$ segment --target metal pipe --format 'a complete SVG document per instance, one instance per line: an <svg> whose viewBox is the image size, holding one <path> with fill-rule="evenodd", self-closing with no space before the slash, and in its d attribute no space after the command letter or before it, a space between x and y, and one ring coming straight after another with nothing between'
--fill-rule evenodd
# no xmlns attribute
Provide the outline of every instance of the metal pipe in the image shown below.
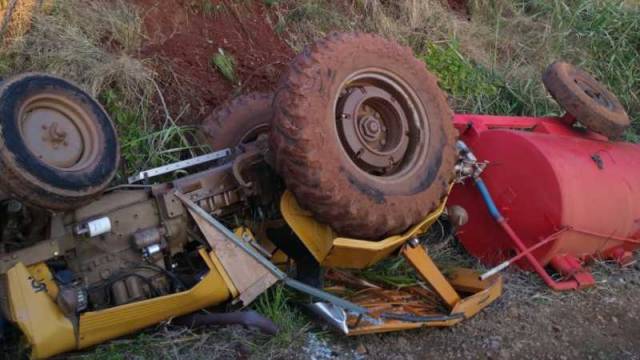
<svg viewBox="0 0 640 360"><path fill-rule="evenodd" d="M487 187L483 180L478 176L474 177L475 184L480 192L490 214L512 241L522 255L526 258L546 284L554 290L559 291L578 289L578 282L574 280L568 280L557 282L552 278L549 275L544 268L534 256L528 251L526 246L504 218L497 208Z"/></svg>
<svg viewBox="0 0 640 360"><path fill-rule="evenodd" d="M591 231L580 229L578 229L573 227L569 229L571 230L571 231L602 238L607 239L619 241L623 242L627 242L636 244L640 244L640 240L638 240L622 237L611 235L607 235Z"/></svg>
<svg viewBox="0 0 640 360"><path fill-rule="evenodd" d="M488 278L505 269L512 264L524 257L527 253L531 253L542 246L552 241L556 240L559 235L565 232L570 230L570 228L564 228L549 236L535 245L529 248L524 252L522 252L511 258L503 262L495 267L480 275L480 280L485 280Z"/></svg>
<svg viewBox="0 0 640 360"><path fill-rule="evenodd" d="M192 327L197 327L209 325L232 325L237 324L258 329L265 334L273 336L277 334L279 330L277 326L269 319L252 310L244 311L225 313L194 313L174 319L171 324Z"/></svg>

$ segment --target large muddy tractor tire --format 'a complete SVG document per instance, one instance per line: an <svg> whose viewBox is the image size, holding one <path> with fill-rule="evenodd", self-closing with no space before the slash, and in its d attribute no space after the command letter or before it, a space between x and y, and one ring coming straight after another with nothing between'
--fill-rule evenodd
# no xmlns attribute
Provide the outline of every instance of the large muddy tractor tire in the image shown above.
<svg viewBox="0 0 640 360"><path fill-rule="evenodd" d="M216 109L203 121L202 129L212 150L216 151L227 148L231 148L256 140L257 136L261 134L267 134L271 128L273 94L263 93L251 93L237 97L227 104Z"/></svg>
<svg viewBox="0 0 640 360"><path fill-rule="evenodd" d="M452 113L434 75L428 72L424 63L416 59L410 49L376 35L360 33L333 34L309 47L294 59L288 71L282 78L274 103L274 120L270 139L277 170L302 206L312 212L318 220L327 224L343 236L372 240L378 240L387 235L398 234L422 219L439 205L446 195L453 176L456 158L454 129L452 123Z"/></svg>
<svg viewBox="0 0 640 360"><path fill-rule="evenodd" d="M587 73L565 62L553 62L546 70L543 75L543 83L552 96L566 112L574 117L583 125L589 129L613 139L618 138L630 125L630 120L626 112L616 96L612 93L601 83Z"/></svg>
<svg viewBox="0 0 640 360"><path fill-rule="evenodd" d="M57 77L36 73L27 73L7 79L0 85L0 122L2 130L0 137L0 186L4 192L25 203L51 210L66 210L75 208L99 196L112 180L117 170L120 157L116 131L110 119L98 102L75 85Z"/></svg>

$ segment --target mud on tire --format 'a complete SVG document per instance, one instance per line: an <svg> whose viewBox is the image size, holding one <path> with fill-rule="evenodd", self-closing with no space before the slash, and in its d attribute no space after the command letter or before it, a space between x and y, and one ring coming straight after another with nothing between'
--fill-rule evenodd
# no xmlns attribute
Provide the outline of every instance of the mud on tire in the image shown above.
<svg viewBox="0 0 640 360"><path fill-rule="evenodd" d="M452 178L456 155L454 147L455 138L451 111L434 75L427 71L424 63L416 59L410 49L376 35L360 33L332 34L307 48L293 60L288 72L282 78L275 98L273 127L270 137L271 149L275 156L277 170L302 206L313 212L318 220L328 224L343 236L375 240L387 235L399 233L420 220L437 207L446 195Z"/></svg>
<svg viewBox="0 0 640 360"><path fill-rule="evenodd" d="M273 98L273 94L255 92L236 97L227 104L217 108L202 122L202 129L207 138L207 142L214 151L220 150L237 146L254 140L259 134L268 133L271 127L271 122L273 114L272 106Z"/></svg>
<svg viewBox="0 0 640 360"><path fill-rule="evenodd" d="M549 65L542 77L545 86L552 96L566 112L573 116L588 129L614 139L620 136L630 125L630 120L623 107L615 95L608 90L604 85L587 73L567 63L559 61Z"/></svg>

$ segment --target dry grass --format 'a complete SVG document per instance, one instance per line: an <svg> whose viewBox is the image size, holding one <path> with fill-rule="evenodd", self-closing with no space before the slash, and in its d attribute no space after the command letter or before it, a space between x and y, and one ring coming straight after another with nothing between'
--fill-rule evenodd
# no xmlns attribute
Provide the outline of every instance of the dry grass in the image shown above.
<svg viewBox="0 0 640 360"><path fill-rule="evenodd" d="M431 66L430 57L435 46L444 49L438 54L446 56L453 54L453 58L435 59L443 65L438 75L447 82L459 83L460 75L455 71L463 65L467 73L474 72L473 81L462 84L462 88L475 89L496 88L483 94L469 93L455 94L453 104L457 111L529 115L557 114L561 111L548 95L540 80L540 75L548 64L558 59L567 60L592 72L609 86L621 99L634 121L634 130L627 133L627 140L640 141L640 71L640 2L633 0L470 0L471 15L469 20L443 7L446 2L437 0L400 0L396 1L366 0L351 1L283 0L274 5L277 28L287 32L285 36L293 48L299 50L307 43L332 31L367 31L379 33L408 45ZM445 65L450 61L459 62L450 69Z"/></svg>
<svg viewBox="0 0 640 360"><path fill-rule="evenodd" d="M123 0L106 1L68 0L57 0L49 6L34 9L29 15L29 31L13 37L0 48L0 76L9 76L16 73L34 71L51 73L72 81L98 99L105 107L118 128L123 160L119 180L139 170L179 160L185 156L194 156L200 147L192 144L194 128L175 125L182 114L171 114L167 108L157 83L158 76L154 70L153 59L139 60L137 52L145 39L142 27L142 18L135 6Z"/></svg>
<svg viewBox="0 0 640 360"><path fill-rule="evenodd" d="M123 95L128 105L138 104L153 93L153 82L154 74L144 62L134 58L132 54L140 46L142 39L140 17L136 9L122 0L111 2L97 1L83 2L65 0L57 2L50 8L33 13L30 31L22 36L16 37L2 52L4 56L13 58L12 73L28 71L43 71L55 74L74 81L96 97L107 89L114 89Z"/></svg>
<svg viewBox="0 0 640 360"><path fill-rule="evenodd" d="M462 46L479 59L483 59L487 56L477 44L487 30L468 22L446 9L440 0L400 0L396 1L364 0L350 2L313 0L283 0L274 5L278 18L273 22L277 24L276 28L286 32L286 38L293 49L300 50L307 44L332 31L365 31L378 33L412 47L416 50L423 48L427 41L447 41L453 37L459 38Z"/></svg>
<svg viewBox="0 0 640 360"><path fill-rule="evenodd" d="M34 14L42 9L50 8L53 0L24 0L20 1L16 0L2 0L0 3L0 44L7 44L13 39L21 37L28 32L31 28L32 19Z"/></svg>

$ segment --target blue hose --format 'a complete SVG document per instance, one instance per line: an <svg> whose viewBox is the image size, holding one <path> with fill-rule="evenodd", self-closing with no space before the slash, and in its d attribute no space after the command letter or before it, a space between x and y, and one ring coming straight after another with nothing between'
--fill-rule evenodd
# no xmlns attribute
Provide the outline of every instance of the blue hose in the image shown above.
<svg viewBox="0 0 640 360"><path fill-rule="evenodd" d="M490 214L495 220L499 222L503 220L503 216L502 216L493 200L491 195L486 185L482 179L479 176L474 178L476 186L480 192Z"/></svg>

